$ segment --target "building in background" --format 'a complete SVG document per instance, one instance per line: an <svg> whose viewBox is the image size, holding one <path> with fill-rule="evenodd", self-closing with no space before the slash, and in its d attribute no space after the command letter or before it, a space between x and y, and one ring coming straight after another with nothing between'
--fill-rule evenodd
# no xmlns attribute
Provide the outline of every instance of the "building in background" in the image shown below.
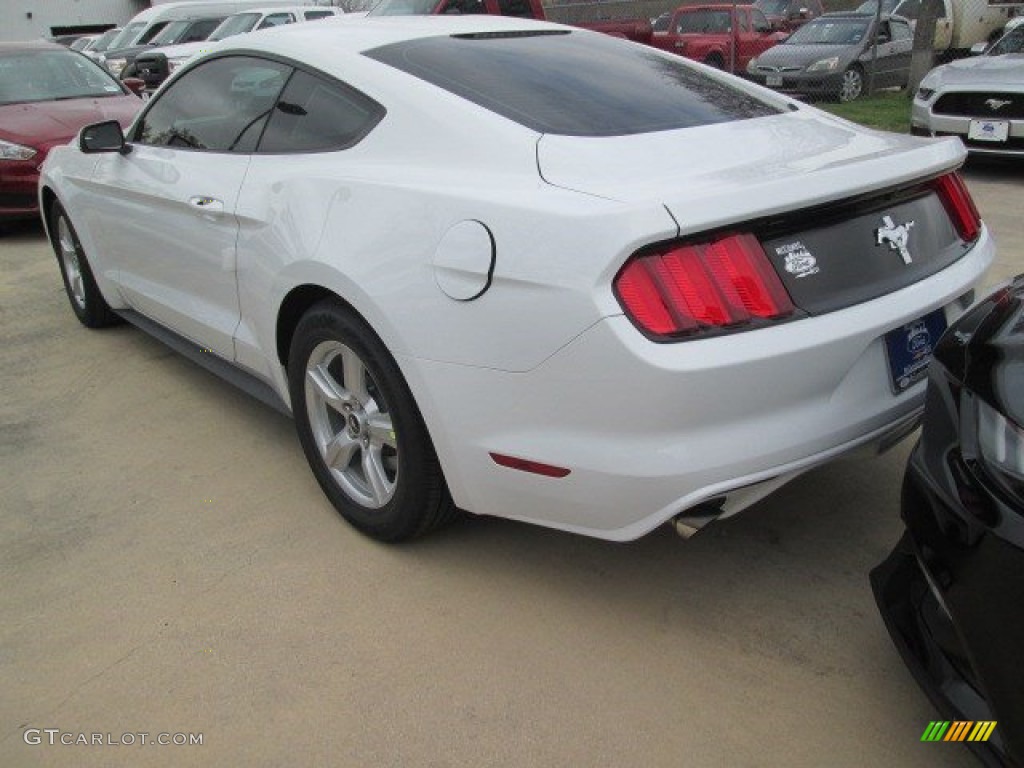
<svg viewBox="0 0 1024 768"><path fill-rule="evenodd" d="M0 41L23 41L68 34L101 32L124 23L133 16L150 5L149 0L0 0L0 18L4 19L0 27Z"/></svg>

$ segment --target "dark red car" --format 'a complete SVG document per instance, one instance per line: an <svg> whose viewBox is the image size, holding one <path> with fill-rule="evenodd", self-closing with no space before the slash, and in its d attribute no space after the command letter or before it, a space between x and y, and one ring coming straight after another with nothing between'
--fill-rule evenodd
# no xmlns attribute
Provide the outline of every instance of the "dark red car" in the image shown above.
<svg viewBox="0 0 1024 768"><path fill-rule="evenodd" d="M82 126L114 118L127 127L143 104L138 96L87 57L57 44L39 41L30 43L0 43L0 221L38 216L37 189L38 171L51 147L73 141Z"/></svg>

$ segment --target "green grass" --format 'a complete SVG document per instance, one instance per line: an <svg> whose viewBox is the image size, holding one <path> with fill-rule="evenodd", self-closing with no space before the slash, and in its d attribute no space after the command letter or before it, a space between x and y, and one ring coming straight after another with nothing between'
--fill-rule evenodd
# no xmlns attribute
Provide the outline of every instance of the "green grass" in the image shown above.
<svg viewBox="0 0 1024 768"><path fill-rule="evenodd" d="M911 102L904 91L884 92L870 97L864 97L853 102L844 104L819 102L814 105L831 113L868 127L902 133L909 133Z"/></svg>

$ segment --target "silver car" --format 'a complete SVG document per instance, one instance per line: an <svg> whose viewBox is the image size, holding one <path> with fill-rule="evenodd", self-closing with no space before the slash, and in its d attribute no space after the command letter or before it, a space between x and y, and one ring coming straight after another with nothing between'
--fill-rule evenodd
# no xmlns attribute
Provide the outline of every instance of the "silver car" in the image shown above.
<svg viewBox="0 0 1024 768"><path fill-rule="evenodd" d="M932 136L959 136L970 153L982 155L1024 156L1024 25L1018 24L1011 28L981 55L947 64L932 70L922 81L913 101L911 132L917 135Z"/></svg>

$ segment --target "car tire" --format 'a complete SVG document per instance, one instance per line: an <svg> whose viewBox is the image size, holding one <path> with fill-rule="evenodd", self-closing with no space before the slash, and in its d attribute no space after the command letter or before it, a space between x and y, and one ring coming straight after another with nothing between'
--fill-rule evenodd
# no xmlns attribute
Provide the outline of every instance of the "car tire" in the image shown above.
<svg viewBox="0 0 1024 768"><path fill-rule="evenodd" d="M863 94L864 86L864 74L862 69L855 65L850 67L844 72L841 83L839 94L839 101L843 103L853 102Z"/></svg>
<svg viewBox="0 0 1024 768"><path fill-rule="evenodd" d="M88 328L101 328L121 323L121 318L113 312L101 293L95 281L90 265L74 228L64 208L59 202L55 202L49 213L49 227L51 242L55 252L65 288L71 307L79 321Z"/></svg>
<svg viewBox="0 0 1024 768"><path fill-rule="evenodd" d="M711 55L706 58L703 63L708 66L712 67L719 70L724 70L725 68L724 60L716 54L715 55Z"/></svg>
<svg viewBox="0 0 1024 768"><path fill-rule="evenodd" d="M343 517L357 529L377 540L392 542L418 537L452 521L457 515L429 434L400 370L380 339L362 320L336 300L325 300L313 306L299 321L289 350L288 374L290 398L300 442L312 470L325 494Z"/></svg>

